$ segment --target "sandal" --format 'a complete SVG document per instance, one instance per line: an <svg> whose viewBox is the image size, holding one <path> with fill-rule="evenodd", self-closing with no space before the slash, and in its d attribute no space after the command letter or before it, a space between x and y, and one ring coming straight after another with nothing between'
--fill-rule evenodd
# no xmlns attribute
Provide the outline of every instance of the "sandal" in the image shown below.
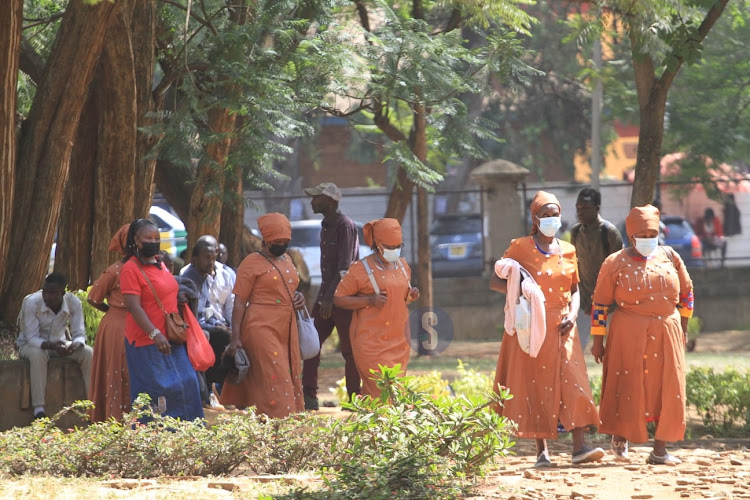
<svg viewBox="0 0 750 500"><path fill-rule="evenodd" d="M548 456L547 450L544 450L539 456L533 468L548 468L553 466Z"/></svg>
<svg viewBox="0 0 750 500"><path fill-rule="evenodd" d="M571 460L574 465L600 461L605 454L603 449L599 447L593 448L585 444L581 449L573 453Z"/></svg>
<svg viewBox="0 0 750 500"><path fill-rule="evenodd" d="M620 441L616 441L613 435L611 442L611 449L617 461L629 461L629 454L628 441L626 440Z"/></svg>
<svg viewBox="0 0 750 500"><path fill-rule="evenodd" d="M667 452L664 456L656 456L652 450L647 460L647 464L658 465L676 465L682 463L680 459L674 456Z"/></svg>

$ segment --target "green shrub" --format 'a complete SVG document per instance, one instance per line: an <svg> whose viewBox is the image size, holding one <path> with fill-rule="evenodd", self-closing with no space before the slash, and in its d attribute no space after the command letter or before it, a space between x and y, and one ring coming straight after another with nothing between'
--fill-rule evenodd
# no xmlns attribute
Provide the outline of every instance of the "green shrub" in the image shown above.
<svg viewBox="0 0 750 500"><path fill-rule="evenodd" d="M86 331L87 345L93 346L95 341L96 333L104 313L88 303L88 294L91 289L89 286L87 290L70 291L78 297L82 304L83 314Z"/></svg>
<svg viewBox="0 0 750 500"><path fill-rule="evenodd" d="M688 338L692 340L696 339L700 334L702 330L703 322L700 318L696 316L692 316L688 321Z"/></svg>
<svg viewBox="0 0 750 500"><path fill-rule="evenodd" d="M740 373L733 369L729 369L722 372L716 373L713 368L692 368L687 374L686 379L687 404L693 406L700 414L707 429L716 434L722 434L736 427L750 430L750 373Z"/></svg>
<svg viewBox="0 0 750 500"><path fill-rule="evenodd" d="M344 406L355 412L351 419L336 423L341 429L341 447L345 452L344 460L323 471L325 490L311 492L304 489L294 491L284 498L328 499L455 498L462 494L466 486L465 479L482 472L484 466L495 457L505 455L513 444L509 438L510 426L507 420L493 411L490 407L508 396L507 392L498 397L490 392L483 404L476 405L464 397L432 397L433 393L420 392L418 377L397 377L400 366L380 367L378 386L382 391L380 398L361 397Z"/></svg>
<svg viewBox="0 0 750 500"><path fill-rule="evenodd" d="M468 368L469 364L464 364L461 359L457 359L458 367L457 366L458 376L451 386L456 396L463 396L475 403L487 401L488 396L492 394L495 374L494 371L488 374Z"/></svg>

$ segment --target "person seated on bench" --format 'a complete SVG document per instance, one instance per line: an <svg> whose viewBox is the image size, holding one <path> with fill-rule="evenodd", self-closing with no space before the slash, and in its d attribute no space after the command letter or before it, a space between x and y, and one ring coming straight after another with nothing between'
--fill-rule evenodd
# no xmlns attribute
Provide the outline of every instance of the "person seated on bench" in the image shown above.
<svg viewBox="0 0 750 500"><path fill-rule="evenodd" d="M86 345L86 337L81 302L76 296L65 291L67 280L62 274L54 272L46 276L42 289L26 296L23 301L18 320L20 332L16 342L20 357L30 361L31 400L35 419L46 417L45 408L45 395L47 379L47 365L50 357L67 357L79 364L87 395L89 390L93 349ZM69 330L70 340L65 336Z"/></svg>

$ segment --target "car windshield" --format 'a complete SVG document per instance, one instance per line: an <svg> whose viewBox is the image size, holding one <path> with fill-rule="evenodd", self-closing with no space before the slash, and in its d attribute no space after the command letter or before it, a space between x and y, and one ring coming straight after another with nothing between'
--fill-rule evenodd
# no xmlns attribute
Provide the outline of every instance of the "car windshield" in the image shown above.
<svg viewBox="0 0 750 500"><path fill-rule="evenodd" d="M692 235L692 230L687 222L681 219L673 219L671 220L665 220L663 221L667 227L668 231L666 235L668 239L683 239L687 237Z"/></svg>
<svg viewBox="0 0 750 500"><path fill-rule="evenodd" d="M461 217L453 217L436 219L433 223L431 230L431 234L436 235L450 235L481 232L481 219L476 216L463 216Z"/></svg>

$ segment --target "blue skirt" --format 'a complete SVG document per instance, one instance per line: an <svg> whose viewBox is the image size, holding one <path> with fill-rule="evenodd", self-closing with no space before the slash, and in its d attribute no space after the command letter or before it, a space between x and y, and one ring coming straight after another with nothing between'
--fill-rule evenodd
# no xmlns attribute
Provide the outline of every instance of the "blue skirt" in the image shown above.
<svg viewBox="0 0 750 500"><path fill-rule="evenodd" d="M125 346L128 368L130 375L130 387L131 403L141 392L150 395L152 405L156 411L165 415L186 420L191 420L204 417L197 375L189 360L185 345L171 344L171 354L165 355L160 352L155 344L138 347L129 343L126 338ZM159 397L163 397L162 403L166 403L166 410L159 412Z"/></svg>

